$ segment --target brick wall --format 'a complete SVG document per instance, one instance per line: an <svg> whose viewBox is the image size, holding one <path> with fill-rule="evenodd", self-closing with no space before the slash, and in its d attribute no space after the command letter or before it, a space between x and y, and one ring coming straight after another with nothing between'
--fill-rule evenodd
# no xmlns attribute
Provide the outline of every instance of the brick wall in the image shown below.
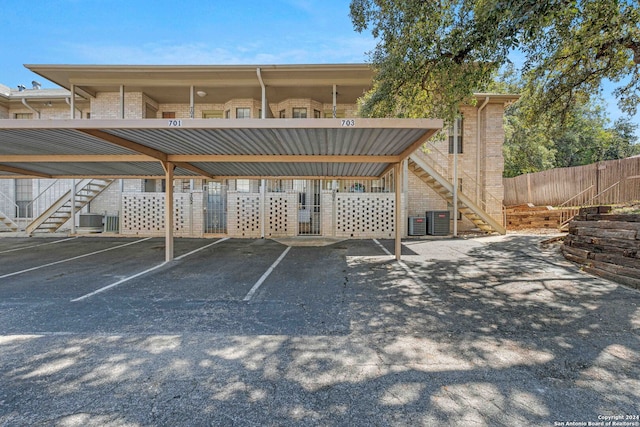
<svg viewBox="0 0 640 427"><path fill-rule="evenodd" d="M95 98L91 98L91 117L95 119L117 119L121 117L120 106L120 92L98 92ZM145 114L146 103L154 104L155 102L141 92L125 92L124 102L125 106L125 119L140 119L144 118Z"/></svg>

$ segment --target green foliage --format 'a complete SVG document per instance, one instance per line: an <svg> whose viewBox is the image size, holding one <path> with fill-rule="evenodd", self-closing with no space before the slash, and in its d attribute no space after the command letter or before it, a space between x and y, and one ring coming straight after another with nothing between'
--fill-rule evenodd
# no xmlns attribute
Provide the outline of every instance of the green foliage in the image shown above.
<svg viewBox="0 0 640 427"><path fill-rule="evenodd" d="M625 112L634 113L640 99L640 13L637 0L442 0L438 1L408 0L351 0L350 13L356 31L370 30L379 43L371 54L371 61L377 73L373 89L362 101L361 112L366 116L440 117L450 120L457 114L459 103L473 103L472 93L490 85L493 74L509 61L510 54L518 53L523 56L524 89L532 101L522 119L529 122L542 116L559 117L562 122L569 119L576 105L583 104L599 91L602 78L617 82L626 79L616 91L620 106Z"/></svg>
<svg viewBox="0 0 640 427"><path fill-rule="evenodd" d="M566 167L582 165L604 160L618 159L637 154L640 150L636 134L638 126L627 119L618 119L611 127L601 102L594 98L590 99L578 98L562 117L558 115L533 115L536 108L536 97L531 95L527 86L513 71L513 67L507 67L490 86L491 90L522 92L522 97L505 111L505 140L503 150L505 161L504 177L511 177L526 173L536 172L556 167Z"/></svg>

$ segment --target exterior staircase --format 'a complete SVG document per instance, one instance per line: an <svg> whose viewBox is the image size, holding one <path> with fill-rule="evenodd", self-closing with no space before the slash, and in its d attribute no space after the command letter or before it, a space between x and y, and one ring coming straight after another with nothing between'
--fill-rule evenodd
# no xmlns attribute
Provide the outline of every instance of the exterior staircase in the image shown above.
<svg viewBox="0 0 640 427"><path fill-rule="evenodd" d="M72 192L69 190L56 201L26 227L26 231L28 235L40 232L55 232L71 218L72 204ZM76 214L111 184L115 180L107 179L85 179L76 184L75 207Z"/></svg>
<svg viewBox="0 0 640 427"><path fill-rule="evenodd" d="M5 227L0 227L0 231L4 228L8 229L8 231L15 232L19 231L20 227L9 217L7 216L2 212L0 212L0 223Z"/></svg>
<svg viewBox="0 0 640 427"><path fill-rule="evenodd" d="M453 205L453 184L425 159L426 155L416 152L409 157L408 164L408 169L412 172L449 203ZM506 229L504 225L489 214L464 193L458 191L458 211L475 224L477 228L488 233L495 232L502 234L506 234ZM496 200L496 204L499 202L499 206L502 207L502 202Z"/></svg>
<svg viewBox="0 0 640 427"><path fill-rule="evenodd" d="M13 199L4 194L5 193L0 192L0 231L8 231L15 232L20 230L20 226L15 223L12 219L12 216L7 215L6 212L10 212L13 211L13 215L14 219L18 210L18 206Z"/></svg>

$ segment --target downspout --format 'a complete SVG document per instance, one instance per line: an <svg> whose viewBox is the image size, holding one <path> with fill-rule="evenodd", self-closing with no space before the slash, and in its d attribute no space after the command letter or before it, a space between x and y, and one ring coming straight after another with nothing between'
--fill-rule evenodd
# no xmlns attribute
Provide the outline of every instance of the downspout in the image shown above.
<svg viewBox="0 0 640 427"><path fill-rule="evenodd" d="M481 128L480 124L481 120L480 117L481 111L485 108L489 101L490 97L486 96L484 101L482 105L478 108L477 115L477 137L476 170L476 202L479 207L481 205L480 200L480 180L481 146L480 140L481 136Z"/></svg>
<svg viewBox="0 0 640 427"><path fill-rule="evenodd" d="M453 236L457 238L458 222L458 173L457 169L458 165L458 149L459 137L458 132L462 132L459 128L459 121L456 116L453 123L453 183L452 187L453 221Z"/></svg>
<svg viewBox="0 0 640 427"><path fill-rule="evenodd" d="M125 117L125 86L121 84L120 89L120 119L124 119Z"/></svg>
<svg viewBox="0 0 640 427"><path fill-rule="evenodd" d="M332 117L335 118L336 118L337 114L337 87L334 83L333 87L332 96Z"/></svg>
<svg viewBox="0 0 640 427"><path fill-rule="evenodd" d="M38 119L40 119L41 118L40 111L39 111L35 109L30 105L28 103L26 99L24 98L21 99L23 105L27 107L28 109L37 114Z"/></svg>
<svg viewBox="0 0 640 427"><path fill-rule="evenodd" d="M261 69L258 67L256 70L259 83L260 83L261 89L262 103L262 107L261 118L264 119L266 118L266 111L267 107L266 96L266 87L262 78L261 73Z"/></svg>
<svg viewBox="0 0 640 427"><path fill-rule="evenodd" d="M195 102L194 98L195 88L192 84L192 86L190 86L190 100L189 115L192 120L195 116Z"/></svg>

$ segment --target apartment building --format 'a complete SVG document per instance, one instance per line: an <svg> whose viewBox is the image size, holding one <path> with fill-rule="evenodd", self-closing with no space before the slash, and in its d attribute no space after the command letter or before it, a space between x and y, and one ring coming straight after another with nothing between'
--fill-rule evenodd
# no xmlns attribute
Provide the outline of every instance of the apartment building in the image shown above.
<svg viewBox="0 0 640 427"><path fill-rule="evenodd" d="M358 98L371 87L372 71L367 64L326 64L318 65L214 66L140 66L26 65L31 71L58 85L60 89L42 89L39 83L13 88L0 85L0 229L33 233L65 230L113 232L128 235L166 235L169 220L172 235L193 237L222 236L247 238L308 236L326 236L344 238L390 238L412 234L409 221L430 211L449 212L450 231L479 230L504 233L502 209L502 175L503 111L517 96L500 94L477 94L477 105L460 107L462 118L452 130L442 130L442 120L370 119L358 118Z"/></svg>

